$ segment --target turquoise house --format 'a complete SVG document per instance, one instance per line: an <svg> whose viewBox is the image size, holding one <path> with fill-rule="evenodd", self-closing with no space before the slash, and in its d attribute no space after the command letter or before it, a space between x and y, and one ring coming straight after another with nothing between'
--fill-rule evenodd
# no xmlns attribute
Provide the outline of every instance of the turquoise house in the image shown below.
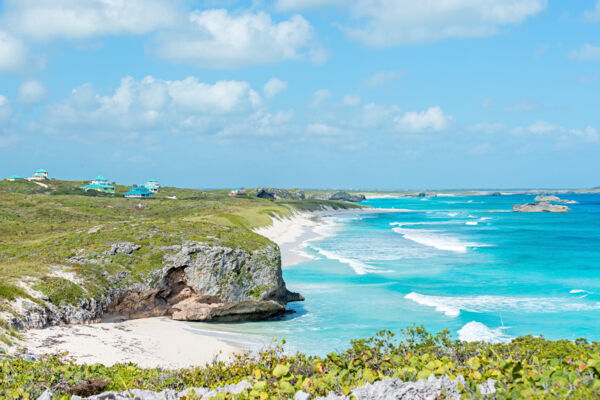
<svg viewBox="0 0 600 400"><path fill-rule="evenodd" d="M25 178L20 177L22 176L14 175L12 175L6 178L5 179L5 180L10 181L12 181L21 180Z"/></svg>
<svg viewBox="0 0 600 400"><path fill-rule="evenodd" d="M100 175L99 175L91 181L91 184L94 185L108 185L108 180L104 177Z"/></svg>
<svg viewBox="0 0 600 400"><path fill-rule="evenodd" d="M80 187L80 189L81 189L87 192L87 191L92 190L103 193L115 194L115 190L114 186L102 184L96 184L92 183L92 184L85 185Z"/></svg>
<svg viewBox="0 0 600 400"><path fill-rule="evenodd" d="M145 186L148 190L154 193L157 193L159 188L160 188L160 184L154 179L150 179L146 182Z"/></svg>
<svg viewBox="0 0 600 400"><path fill-rule="evenodd" d="M129 198L150 198L154 197L154 193L144 186L132 186L129 191L124 194L124 197Z"/></svg>
<svg viewBox="0 0 600 400"><path fill-rule="evenodd" d="M28 179L33 180L39 181L48 180L48 173L46 170L42 169L37 169L31 178Z"/></svg>

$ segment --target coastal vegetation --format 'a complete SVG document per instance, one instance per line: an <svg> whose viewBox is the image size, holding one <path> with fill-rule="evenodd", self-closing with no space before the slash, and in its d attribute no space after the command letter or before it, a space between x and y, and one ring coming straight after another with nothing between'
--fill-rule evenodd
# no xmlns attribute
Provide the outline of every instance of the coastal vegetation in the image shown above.
<svg viewBox="0 0 600 400"><path fill-rule="evenodd" d="M236 396L218 392L216 399L280 399L293 398L296 392L302 391L314 397L335 393L348 395L354 388L392 378L408 381L446 376L452 379L462 376L465 382L457 385L464 398L525 399L594 399L600 392L600 342L589 343L584 340L572 341L550 341L529 336L518 338L507 344L468 343L451 340L447 330L432 336L421 327L414 326L401 332L401 341L396 341L393 332L383 331L371 338L355 340L347 350L322 357L300 354L288 355L279 344L257 354L245 353L228 362L215 361L204 366L178 370L142 369L132 364L119 364L109 367L98 364L90 365L76 365L66 355L50 356L37 360L9 357L0 361L0 390L2 397L10 399L34 399L47 389L51 390L57 399L68 399L72 395L90 395L108 390L121 391L138 388L156 391L194 387L218 387L231 383L246 381L252 386ZM496 393L486 395L482 390L482 385L491 383Z"/></svg>
<svg viewBox="0 0 600 400"><path fill-rule="evenodd" d="M272 254L276 246L266 238L253 232L255 228L271 224L273 218L284 218L300 211L312 211L326 207L331 209L361 207L348 202L317 200L267 200L251 196L231 196L225 190L209 191L163 187L154 199L128 199L121 197L128 187L116 184L115 196L82 191L80 181L45 180L44 186L24 180L12 181L0 181L0 308L0 340L4 347L14 346L17 332L2 326L43 327L48 321L28 321L26 314L36 307L58 307L78 315L68 307L78 307L82 301L87 308L86 321L99 317L106 304L95 304L108 294L137 285L145 285L150 290L160 277L157 273L164 267L166 257L173 255L177 246L210 246L246 253L247 268L278 268L279 255ZM277 274L271 276L271 281L265 278L253 280L240 272L236 282L254 299L268 298L278 281ZM60 317L60 323L68 323L71 319ZM117 247L132 246L129 251ZM189 256L196 257L196 250Z"/></svg>

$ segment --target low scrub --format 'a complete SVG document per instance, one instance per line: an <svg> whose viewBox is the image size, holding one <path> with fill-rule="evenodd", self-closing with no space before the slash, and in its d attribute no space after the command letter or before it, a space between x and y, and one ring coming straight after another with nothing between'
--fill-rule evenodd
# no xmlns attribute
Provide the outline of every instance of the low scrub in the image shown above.
<svg viewBox="0 0 600 400"><path fill-rule="evenodd" d="M258 354L240 353L230 362L213 362L205 366L179 370L143 369L131 364L119 364L109 367L98 364L90 365L77 365L63 356L51 356L38 360L8 358L0 361L0 395L10 399L33 399L49 387L57 398L68 398L83 387L89 395L90 391L123 390L137 388L158 391L169 388L179 390L189 387L216 387L245 380L251 383L252 387L236 397L243 399L278 399L293 398L295 391L303 390L314 396L324 396L331 392L349 394L353 388L384 379L397 378L406 381L425 379L431 375L465 378L465 385L459 386L464 398L483 398L478 392L478 385L492 379L496 381L494 399L592 399L600 397L600 342L589 343L584 340L572 341L551 341L530 336L520 337L507 344L468 343L451 340L447 331L432 336L421 327L413 327L402 331L402 341L395 341L390 331L382 331L372 338L355 340L346 351L319 357L299 353L292 355L286 354L280 344ZM234 398L227 394L218 394L220 399Z"/></svg>

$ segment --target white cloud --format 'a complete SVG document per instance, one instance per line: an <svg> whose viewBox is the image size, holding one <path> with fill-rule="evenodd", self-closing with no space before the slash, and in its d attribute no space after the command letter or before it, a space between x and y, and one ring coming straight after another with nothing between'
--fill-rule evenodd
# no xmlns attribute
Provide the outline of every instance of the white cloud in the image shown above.
<svg viewBox="0 0 600 400"><path fill-rule="evenodd" d="M600 137L600 135L596 129L590 126L587 126L586 128L582 130L572 129L569 131L570 134L580 138L581 139L587 142L595 142L599 141Z"/></svg>
<svg viewBox="0 0 600 400"><path fill-rule="evenodd" d="M288 86L288 83L277 78L272 78L263 86L263 93L266 98L271 98L282 92L286 90Z"/></svg>
<svg viewBox="0 0 600 400"><path fill-rule="evenodd" d="M583 20L587 22L600 22L600 0L598 0L596 4L596 5L595 9L587 11L584 12L583 16Z"/></svg>
<svg viewBox="0 0 600 400"><path fill-rule="evenodd" d="M21 103L28 104L35 104L40 102L46 98L47 94L47 89L41 82L33 80L29 80L31 81L26 81L21 84L18 89L18 99Z"/></svg>
<svg viewBox="0 0 600 400"><path fill-rule="evenodd" d="M394 71L381 71L372 75L363 82L363 87L368 88L373 88L384 84L397 78L400 75Z"/></svg>
<svg viewBox="0 0 600 400"><path fill-rule="evenodd" d="M435 131L437 132L445 130L454 120L453 116L445 114L441 108L437 106L433 106L422 112L407 112L402 115L395 118L394 120L397 126L400 131L414 132L431 131Z"/></svg>
<svg viewBox="0 0 600 400"><path fill-rule="evenodd" d="M542 108L542 106L540 103L526 99L524 99L505 105L505 111L512 112L528 112L538 110Z"/></svg>
<svg viewBox="0 0 600 400"><path fill-rule="evenodd" d="M547 0L453 0L449 1L429 0L358 0L345 2L333 0L281 0L277 3L279 9L289 10L323 6L338 5L345 8L353 21L339 26L349 37L369 45L381 47L401 44L431 42L451 38L480 37L497 33L502 26L519 23L543 10L547 4Z"/></svg>
<svg viewBox="0 0 600 400"><path fill-rule="evenodd" d="M155 0L7 0L5 7L6 22L11 29L38 40L49 40L57 38L78 39L96 36L120 34L143 34L161 28L175 25L182 15L177 5L178 1Z"/></svg>
<svg viewBox="0 0 600 400"><path fill-rule="evenodd" d="M512 134L523 136L529 135L547 138L554 137L559 139L564 142L576 138L584 142L597 142L600 138L598 131L593 127L588 125L583 129L573 129L567 128L558 124L552 123L546 121L540 120L528 126L518 126L511 130Z"/></svg>
<svg viewBox="0 0 600 400"><path fill-rule="evenodd" d="M325 6L340 5L344 5L346 0L278 0L276 4L276 9L281 11L300 10L321 7Z"/></svg>
<svg viewBox="0 0 600 400"><path fill-rule="evenodd" d="M526 127L518 127L514 128L511 132L518 135L532 134L537 135L544 135L554 133L562 129L559 125L547 122L548 121L539 120Z"/></svg>
<svg viewBox="0 0 600 400"><path fill-rule="evenodd" d="M343 104L350 107L358 106L359 105L361 101L361 97L359 95L355 94L346 94L343 98Z"/></svg>
<svg viewBox="0 0 600 400"><path fill-rule="evenodd" d="M29 55L27 48L21 41L4 31L0 31L0 73L7 72L15 72L23 69L26 65Z"/></svg>
<svg viewBox="0 0 600 400"><path fill-rule="evenodd" d="M182 63L211 68L237 68L242 66L263 64L288 60L300 60L311 54L313 43L313 29L309 22L299 15L295 15L284 21L277 23L272 21L270 15L264 12L253 13L249 12L238 14L230 13L224 9L195 11L190 14L188 28L179 32L160 35L158 53L160 57Z"/></svg>
<svg viewBox="0 0 600 400"><path fill-rule="evenodd" d="M0 95L0 127L4 125L5 123L9 121L9 120L12 115L12 108L8 100L5 95Z"/></svg>
<svg viewBox="0 0 600 400"><path fill-rule="evenodd" d="M586 43L581 48L573 50L569 53L569 57L573 59L584 61L600 61L600 46L597 46Z"/></svg>
<svg viewBox="0 0 600 400"><path fill-rule="evenodd" d="M312 100L310 104L313 107L317 107L322 104L325 100L329 99L332 95L332 94L329 90L325 89L322 89L315 91L312 96Z"/></svg>
<svg viewBox="0 0 600 400"><path fill-rule="evenodd" d="M478 123L472 126L470 130L477 133L492 134L499 133L505 130L506 128L504 124L502 123L497 123L481 122L483 123Z"/></svg>
<svg viewBox="0 0 600 400"><path fill-rule="evenodd" d="M330 125L323 123L312 123L307 126L307 131L313 134L324 136L344 136L350 133L350 132L346 130L336 126Z"/></svg>
<svg viewBox="0 0 600 400"><path fill-rule="evenodd" d="M469 154L477 156L478 155L483 155L492 152L493 148L493 146L488 143L484 143L474 146L469 152Z"/></svg>
<svg viewBox="0 0 600 400"><path fill-rule="evenodd" d="M89 84L82 85L74 89L66 99L48 106L46 114L42 117L37 127L48 133L82 135L89 131L110 132L115 135L121 135L125 132L147 131L214 133L262 111L262 101L259 94L246 82L238 81L219 81L213 84L201 82L195 77L172 81L160 79L149 76L140 81L127 77L122 79L119 87L107 95L102 95Z"/></svg>

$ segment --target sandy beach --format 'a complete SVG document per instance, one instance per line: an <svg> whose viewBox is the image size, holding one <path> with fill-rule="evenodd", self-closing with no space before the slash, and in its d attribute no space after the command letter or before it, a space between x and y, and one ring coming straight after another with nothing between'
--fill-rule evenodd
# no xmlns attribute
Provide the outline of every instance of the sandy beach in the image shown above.
<svg viewBox="0 0 600 400"><path fill-rule="evenodd" d="M282 267L292 266L313 259L309 254L304 251L307 242L320 239L324 236L323 232L317 228L324 226L323 217L347 214L361 214L387 212L414 212L413 210L399 209L380 209L362 208L364 209L327 210L312 212L307 212L295 213L290 217L279 219L274 217L272 225L267 226L255 229L255 232L266 237L280 246Z"/></svg>
<svg viewBox="0 0 600 400"><path fill-rule="evenodd" d="M35 356L65 352L78 363L101 363L107 365L130 362L146 368L159 367L173 369L202 365L217 357L223 361L241 349L212 337L194 333L187 329L185 322L175 321L165 317L159 317L118 322L77 325L59 326L42 329L33 329L26 332L26 338L23 344L29 354Z"/></svg>

